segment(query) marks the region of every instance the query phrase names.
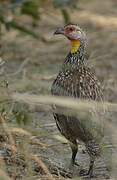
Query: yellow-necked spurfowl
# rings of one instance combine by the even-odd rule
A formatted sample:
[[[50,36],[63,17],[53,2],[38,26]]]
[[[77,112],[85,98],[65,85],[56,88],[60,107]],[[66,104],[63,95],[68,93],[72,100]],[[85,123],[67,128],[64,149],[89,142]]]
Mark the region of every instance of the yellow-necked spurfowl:
[[[54,81],[51,89],[52,95],[61,96],[68,96],[79,99],[86,99],[90,100],[101,101],[103,97],[101,89],[100,84],[94,73],[91,70],[86,64],[85,62],[85,58],[87,39],[85,32],[77,25],[75,24],[68,24],[63,27],[57,28],[57,29],[54,34],[56,35],[61,34],[67,37],[71,42],[71,49],[67,56],[57,77]],[[82,122],[80,118],[73,117],[62,114],[60,114],[54,113],[54,116],[57,126],[61,133],[63,135],[69,140],[72,151],[72,164],[75,164],[75,159],[78,149],[77,140],[82,141],[85,145],[88,153],[90,157],[90,162],[89,169],[87,173],[91,177],[93,173],[93,167],[95,159],[99,156],[100,152],[100,148],[99,145],[93,135]]]

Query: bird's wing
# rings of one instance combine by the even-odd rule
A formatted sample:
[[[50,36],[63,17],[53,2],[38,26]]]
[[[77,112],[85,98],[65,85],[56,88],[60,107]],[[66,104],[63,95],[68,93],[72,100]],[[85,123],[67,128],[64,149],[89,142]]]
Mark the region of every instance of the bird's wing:
[[[101,89],[100,84],[95,75],[89,68],[83,66],[79,69],[77,69],[74,71],[70,71],[68,70],[60,72],[53,84],[52,87],[52,93],[53,95],[62,96],[68,96],[76,98],[86,99],[100,101],[98,100],[102,100],[103,97]],[[56,113],[56,117],[59,125],[60,125],[60,127],[64,126],[59,124],[61,123],[65,123],[63,122],[66,121],[66,123],[69,127],[69,132],[71,129],[71,133],[75,136],[73,137],[77,136],[81,138],[80,139],[84,141],[88,138],[89,139],[94,136],[98,138],[97,134],[102,134],[98,132],[101,132],[101,127],[100,129],[101,124],[98,124],[94,122],[94,118],[91,118],[91,114],[84,116],[84,113],[82,117],[81,111],[77,118],[76,117],[64,116],[64,121],[61,121],[60,123],[60,114],[59,117]],[[60,107],[56,107],[57,109]],[[63,127],[66,128],[66,126]],[[80,115],[81,113],[81,117]]]
[[[64,96],[68,96],[76,98],[87,99],[92,100],[96,100],[98,101],[103,99],[102,91],[100,85],[100,84],[94,73],[88,68],[84,66],[80,68],[73,71],[70,71],[68,70],[60,72],[53,84],[51,90],[53,95]]]

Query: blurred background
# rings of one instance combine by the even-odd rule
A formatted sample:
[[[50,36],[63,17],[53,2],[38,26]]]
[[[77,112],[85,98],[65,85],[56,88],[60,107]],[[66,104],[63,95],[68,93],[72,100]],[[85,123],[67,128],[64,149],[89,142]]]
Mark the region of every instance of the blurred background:
[[[0,161],[1,167],[0,174],[6,179],[35,179],[39,178],[52,179],[57,178],[62,179],[66,179],[66,171],[62,169],[63,165],[70,157],[70,149],[65,139],[61,137],[57,129],[51,112],[41,105],[35,106],[31,104],[11,101],[11,93],[24,93],[40,95],[49,95],[52,82],[56,76],[66,56],[69,51],[70,45],[66,38],[52,36],[57,27],[62,26],[70,22],[79,24],[87,34],[88,38],[87,55],[87,63],[96,73],[101,82],[105,96],[105,100],[113,103],[117,103],[117,47],[117,0],[111,0],[102,1],[96,0],[16,0],[0,0],[0,103],[1,101],[0,108],[1,116],[0,121],[1,125],[0,132]],[[85,157],[81,154],[81,164]],[[53,167],[53,161],[55,164],[59,170]],[[48,165],[52,164],[52,168],[48,169]]]

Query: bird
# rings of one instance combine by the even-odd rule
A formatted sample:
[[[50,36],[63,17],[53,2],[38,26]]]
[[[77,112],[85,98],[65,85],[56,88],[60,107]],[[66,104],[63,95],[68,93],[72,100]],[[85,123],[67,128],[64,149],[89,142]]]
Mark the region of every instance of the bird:
[[[62,27],[58,27],[54,33],[56,35],[62,35],[66,37],[71,43],[71,47],[69,52],[65,59],[59,72],[56,78],[53,82],[51,88],[51,92],[52,96],[71,97],[79,100],[80,99],[87,100],[102,101],[103,103],[103,96],[102,87],[99,81],[94,72],[91,68],[87,66],[86,60],[86,51],[88,42],[86,33],[79,27],[79,25],[73,23],[69,23]],[[76,117],[60,113],[54,112],[53,111],[54,118],[57,126],[60,132],[70,143],[70,145],[72,152],[71,164],[74,166],[76,162],[75,162],[77,151],[78,153],[78,141],[79,141],[83,142],[85,146],[90,158],[90,162],[88,171],[84,173],[81,169],[80,175],[87,175],[91,177],[93,176],[94,163],[97,157],[99,157],[101,152],[100,144],[99,143],[96,139],[93,134],[82,121],[80,117]],[[97,132],[98,134],[98,129]]]

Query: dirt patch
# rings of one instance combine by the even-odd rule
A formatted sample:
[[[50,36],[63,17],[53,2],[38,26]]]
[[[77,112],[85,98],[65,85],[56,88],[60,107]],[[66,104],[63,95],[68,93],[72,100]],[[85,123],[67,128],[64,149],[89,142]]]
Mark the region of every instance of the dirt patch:
[[[2,39],[2,46],[1,50],[2,54],[2,58],[6,61],[4,68],[5,68],[5,77],[9,82],[9,89],[11,93],[16,92],[36,94],[50,94],[50,89],[52,82],[59,70],[69,50],[70,46],[66,39],[53,37],[53,33],[56,27],[61,26],[63,22],[60,12],[52,10],[52,12],[45,13],[39,23],[39,27],[35,27],[37,32],[41,34],[45,37],[46,41],[45,43],[40,40],[36,40],[29,36],[19,33],[15,31],[10,31],[5,33]],[[89,59],[87,60],[87,64],[95,70],[97,75],[101,82],[103,87],[106,100],[112,102],[117,102],[117,85],[116,81],[117,77],[117,67],[116,60],[117,56],[116,45],[116,36],[117,28],[116,17],[117,13],[115,9],[116,1],[103,1],[101,5],[98,0],[87,2],[85,0],[79,3],[79,9],[74,11],[75,12],[69,10],[73,22],[77,22],[87,33],[89,41],[87,49],[89,55]],[[48,164],[52,164],[52,166],[58,168],[64,169],[68,163],[70,159],[70,149],[67,143],[61,143],[56,137],[60,134],[57,129],[53,118],[52,113],[43,112],[41,107],[37,107],[33,108],[31,106],[31,111],[27,112],[31,115],[31,123],[27,126],[22,127],[32,133],[32,138],[35,138],[37,142],[48,145],[47,148],[43,148],[43,146],[39,145],[30,145],[31,152],[39,156],[41,155],[42,159]],[[99,160],[96,166],[96,170],[97,178],[104,178],[107,173],[106,169],[101,160]],[[87,168],[89,159],[87,153],[83,154],[81,149],[78,155],[77,160],[80,165],[82,164],[83,168]],[[100,171],[100,166],[105,169],[102,171]],[[76,175],[78,175],[78,169],[76,167]],[[38,173],[34,176],[39,179]],[[59,173],[60,169],[59,169],[57,176]],[[62,178],[61,174],[59,178]],[[12,126],[17,126],[16,124]]]

